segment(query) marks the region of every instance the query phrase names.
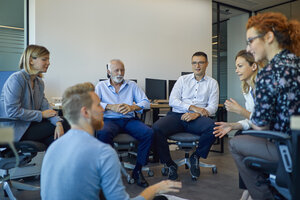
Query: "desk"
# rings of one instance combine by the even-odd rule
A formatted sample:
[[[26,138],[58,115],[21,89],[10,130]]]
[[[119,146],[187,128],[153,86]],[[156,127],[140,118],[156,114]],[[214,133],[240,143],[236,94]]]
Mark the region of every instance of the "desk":
[[[159,112],[161,108],[166,108],[170,109],[170,108],[169,104],[151,104],[150,107],[152,109],[153,113],[153,125],[159,118]]]

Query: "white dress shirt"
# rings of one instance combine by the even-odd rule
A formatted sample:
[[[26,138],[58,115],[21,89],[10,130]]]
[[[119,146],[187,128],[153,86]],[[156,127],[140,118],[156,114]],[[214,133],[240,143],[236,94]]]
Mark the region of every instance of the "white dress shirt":
[[[176,82],[171,92],[169,100],[169,104],[172,108],[173,113],[174,112],[180,113],[193,112],[188,109],[192,105],[206,109],[209,112],[211,116],[215,114],[218,108],[219,96],[219,89],[217,81],[209,76],[205,75],[202,80],[198,81],[195,79],[194,74],[189,74],[180,77]]]
[[[250,119],[252,118],[251,117],[251,116],[254,111],[254,101],[253,90],[250,86],[249,92],[243,94],[245,99],[245,106],[247,111],[251,112],[250,117]],[[243,130],[247,130],[251,128],[251,124],[252,124],[251,120],[245,119],[237,122],[240,123],[242,125],[243,129]]]

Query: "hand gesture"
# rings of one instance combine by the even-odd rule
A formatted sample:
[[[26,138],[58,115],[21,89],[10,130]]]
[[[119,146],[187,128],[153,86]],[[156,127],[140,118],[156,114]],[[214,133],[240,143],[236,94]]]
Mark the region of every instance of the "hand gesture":
[[[119,108],[119,112],[125,115],[130,112],[133,111],[132,107],[130,105],[123,103],[124,104],[120,104]]]
[[[226,100],[224,104],[225,104],[225,107],[227,111],[232,112],[233,112],[240,115],[242,112],[243,109],[245,109],[234,100],[235,99],[230,98],[230,100]]]
[[[57,115],[57,112],[53,110],[49,110],[51,109],[42,111],[42,118],[49,118],[53,117]]]
[[[199,113],[201,116],[208,117],[210,114],[206,109],[202,108],[192,105],[191,105],[189,109],[190,110],[196,112],[194,113]]]
[[[198,113],[186,113],[181,116],[181,120],[188,122],[194,120],[200,116],[200,114]]]
[[[221,122],[215,122],[215,125],[219,125],[214,128],[215,131],[213,133],[215,136],[216,137],[222,138],[223,137],[234,128],[232,127],[231,123]]]
[[[56,126],[54,133],[54,139],[58,139],[60,137],[64,134],[64,130],[61,122],[58,122],[57,121]]]
[[[177,181],[178,182],[169,180],[165,180],[163,181],[162,181],[158,183],[157,184],[159,189],[158,193],[162,193],[175,192],[179,192],[179,189],[182,188],[182,183]]]

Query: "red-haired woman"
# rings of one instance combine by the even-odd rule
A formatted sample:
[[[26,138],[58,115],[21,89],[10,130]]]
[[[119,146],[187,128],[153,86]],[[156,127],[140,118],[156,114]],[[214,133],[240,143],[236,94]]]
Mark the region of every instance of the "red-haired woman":
[[[283,14],[269,12],[271,13],[264,13],[253,16],[248,20],[247,27],[247,50],[253,54],[256,62],[267,59],[268,63],[257,75],[255,95],[255,108],[251,118],[252,128],[259,130],[272,130],[282,132],[287,134],[291,134],[290,123],[290,116],[300,114],[300,58],[298,57],[300,54],[300,22],[293,20],[289,21]],[[279,161],[279,156],[275,144],[266,139],[259,138],[247,135],[240,135],[233,138],[230,142],[230,150],[236,163],[241,176],[250,194],[253,199],[274,199],[267,184],[256,185],[257,182],[262,175],[261,173],[247,168],[242,162],[245,157],[250,156],[257,157],[273,161]]]

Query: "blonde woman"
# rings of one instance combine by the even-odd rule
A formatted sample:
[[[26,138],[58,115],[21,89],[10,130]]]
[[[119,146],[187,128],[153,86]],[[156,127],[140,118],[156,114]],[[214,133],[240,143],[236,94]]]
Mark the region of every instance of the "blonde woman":
[[[15,136],[15,141],[24,140],[29,140],[38,141],[47,145],[48,146],[55,139],[59,137],[65,132],[62,123],[62,119],[58,117],[56,112],[51,108],[44,94],[44,83],[42,79],[42,74],[47,72],[50,64],[49,59],[50,52],[44,47],[36,45],[29,45],[25,50],[21,57],[20,64],[20,70],[11,75],[4,84],[0,98],[0,118],[15,120],[9,123],[14,128]]]
[[[251,128],[250,116],[254,109],[254,94],[255,80],[258,70],[258,65],[255,61],[253,55],[245,50],[241,50],[237,55],[235,61],[236,67],[235,71],[239,77],[241,82],[242,91],[246,102],[245,103],[246,108],[244,108],[235,101],[234,99],[230,98],[230,100],[226,100],[224,104],[228,112],[233,112],[242,116],[246,119],[233,123],[221,122],[215,122],[216,126],[213,133],[217,137],[221,138],[225,135],[232,130],[247,130]]]
[[[245,50],[241,50],[236,56],[235,60],[236,68],[235,72],[239,76],[241,83],[242,90],[245,100],[245,108],[238,104],[234,99],[230,98],[230,100],[226,100],[224,104],[228,112],[233,112],[242,116],[246,119],[233,123],[221,122],[215,122],[216,126],[213,133],[217,137],[221,138],[225,135],[232,130],[246,130],[250,129],[251,125],[250,116],[254,109],[254,101],[255,97],[254,96],[255,80],[259,69],[259,65],[255,61],[253,55]],[[240,176],[239,179],[239,187],[244,190],[242,195],[241,200],[246,200],[251,198],[248,191]]]

